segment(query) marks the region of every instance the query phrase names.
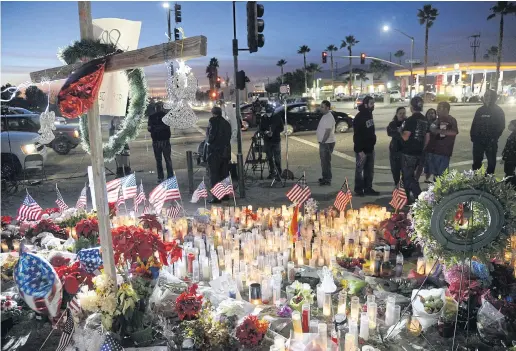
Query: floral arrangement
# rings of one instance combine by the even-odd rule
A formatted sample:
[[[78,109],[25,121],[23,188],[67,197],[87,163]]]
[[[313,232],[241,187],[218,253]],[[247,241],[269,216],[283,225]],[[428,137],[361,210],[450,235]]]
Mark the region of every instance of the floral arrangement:
[[[315,199],[311,198],[310,198],[305,202],[304,207],[305,205],[305,210],[310,217],[316,213],[318,208],[318,203]]]
[[[180,320],[189,320],[194,319],[198,317],[202,307],[203,300],[203,296],[197,294],[198,285],[193,283],[188,289],[188,290],[179,295],[176,300],[176,310],[178,314]]]
[[[57,266],[53,264],[55,270],[60,280],[64,286],[66,292],[70,294],[76,294],[79,290],[80,285],[87,284],[91,289],[93,286],[93,280],[94,275],[88,273],[83,269],[82,269],[79,260],[70,266],[64,265]]]
[[[110,202],[112,203],[108,203],[109,214],[109,218],[112,219],[117,215],[116,203],[114,202]]]
[[[161,264],[165,265],[169,265],[168,256],[170,254],[171,258],[171,262],[175,262],[182,257],[182,253],[181,249],[176,242],[163,242],[159,235],[143,228],[134,226],[121,226],[112,230],[114,253],[115,262],[121,262],[121,258],[132,263],[140,261],[145,262],[157,253]]]
[[[259,318],[253,315],[248,315],[243,321],[236,329],[236,337],[241,345],[245,347],[251,348],[255,347],[259,345],[263,339],[268,329],[269,325],[268,321],[257,319]]]
[[[89,218],[87,219],[83,219],[79,222],[75,225],[76,233],[79,237],[79,235],[83,236],[87,238],[95,235],[99,232],[98,221],[96,218]]]
[[[87,218],[87,213],[81,210],[79,210],[75,208],[69,208],[61,213],[61,215],[56,218],[55,217],[55,222],[62,228],[72,228],[76,226],[76,224],[82,220]]]
[[[380,230],[383,234],[384,239],[391,245],[406,245],[410,244],[409,232],[409,228],[411,225],[411,221],[407,217],[405,213],[401,212],[392,214],[391,218],[383,220],[380,224]]]
[[[484,291],[482,280],[474,274],[473,269],[471,271],[468,264],[458,264],[450,267],[444,271],[445,280],[449,285],[448,292],[457,302],[464,302],[470,299],[474,299],[478,304]]]
[[[8,255],[6,259],[5,258],[2,264],[1,275],[2,280],[12,280],[13,278],[13,274],[14,268],[18,262],[19,258],[11,255]]]
[[[141,261],[138,257],[137,262],[134,262],[131,267],[131,273],[136,276],[148,279],[156,279],[159,275],[159,271],[163,265],[162,263],[157,260],[152,256],[145,262],[147,263]]]
[[[0,306],[1,312],[1,318],[2,322],[10,318],[16,318],[21,316],[22,314],[22,306],[18,305],[18,303],[10,296],[4,296],[2,295],[0,299],[1,307]]]
[[[93,313],[100,312],[101,314],[102,326],[108,330],[112,330],[112,327],[114,314],[117,309],[117,295],[115,292],[115,283],[108,275],[104,273],[93,278],[94,290],[88,290],[87,288],[83,288],[81,292],[78,293],[78,299],[83,310]]]
[[[51,215],[56,213],[60,213],[60,209],[58,208],[48,208],[42,211],[42,215]]]
[[[315,295],[312,290],[309,284],[305,283],[301,283],[297,280],[290,286],[294,288],[294,296],[289,303],[291,307],[296,310],[301,311],[302,304],[307,303],[312,304],[314,301],[314,297]]]
[[[447,263],[455,263],[460,262],[464,253],[446,248],[435,238],[430,224],[435,207],[447,196],[457,191],[474,189],[488,193],[495,197],[503,208],[504,224],[500,233],[490,244],[479,249],[466,252],[466,257],[474,256],[486,263],[490,258],[498,256],[508,244],[508,239],[516,225],[516,191],[504,183],[499,181],[492,175],[485,175],[485,170],[482,168],[476,171],[466,171],[461,173],[455,170],[445,172],[442,176],[437,178],[434,186],[430,186],[427,192],[422,192],[412,208],[410,214],[413,224],[412,238],[422,246],[427,257],[438,258]],[[465,236],[471,231],[486,227],[488,219],[486,211],[478,208],[475,212],[475,222],[463,225],[456,221],[453,227],[447,228],[449,235]]]
[[[276,312],[279,317],[286,318],[291,318],[292,316],[292,309],[287,305],[283,305],[279,307],[278,307]]]
[[[144,227],[142,228],[148,229],[152,232],[155,228],[157,232],[162,230],[162,225],[155,214],[145,214],[139,217],[140,221],[138,222]]]
[[[12,223],[12,217],[10,216],[1,216],[1,226],[4,227]]]
[[[254,221],[256,221],[258,217],[256,216],[258,215],[251,210],[249,209],[244,209],[243,214],[244,214],[246,218],[246,223],[249,218],[253,220]]]
[[[30,238],[34,237],[41,233],[46,232],[50,233],[59,238],[67,240],[68,236],[68,233],[58,225],[50,219],[40,219],[35,225],[30,227],[26,232],[26,236]]]

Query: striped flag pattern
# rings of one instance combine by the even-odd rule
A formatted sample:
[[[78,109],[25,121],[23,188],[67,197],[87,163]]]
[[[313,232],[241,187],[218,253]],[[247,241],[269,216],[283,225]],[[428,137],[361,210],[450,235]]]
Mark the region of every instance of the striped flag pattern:
[[[69,208],[64,201],[64,200],[56,184],[56,186],[57,200],[55,201],[59,208],[61,212],[63,212]]]
[[[42,213],[42,209],[31,196],[27,192],[27,194],[20,208],[18,209],[17,218],[18,221],[23,220],[37,220],[41,218]]]
[[[82,308],[79,301],[77,297],[77,295],[75,295],[73,299],[69,302],[67,306],[74,315],[77,315],[81,313],[82,312]]]
[[[154,212],[153,206],[151,205],[147,205],[149,206],[145,206],[144,211],[143,213],[146,214],[153,214]]]
[[[124,200],[123,192],[122,188],[119,188],[118,197],[116,202],[116,206],[118,210],[119,206],[125,203],[125,198]]]
[[[138,206],[143,202],[145,202],[146,198],[145,193],[143,188],[143,184],[141,183],[138,194],[134,200],[135,210],[137,213]]]
[[[73,334],[74,332],[75,326],[73,318],[71,311],[68,308],[65,313],[67,314],[66,319],[66,320],[60,340],[58,346],[57,345],[56,351],[64,351],[72,339]]]
[[[108,198],[108,202],[111,203],[116,202],[118,198],[119,192],[119,188],[121,185],[125,177],[121,177],[123,178],[118,178],[110,181],[106,183],[107,192]]]
[[[289,200],[295,203],[300,206],[311,196],[311,192],[310,188],[306,185],[305,178],[303,175],[302,177],[292,188],[286,195]]]
[[[122,185],[122,189],[124,200],[130,199],[135,197],[137,194],[137,187],[134,173],[125,177],[123,182]]]
[[[191,203],[196,203],[202,198],[206,198],[208,197],[208,193],[205,185],[203,180],[199,185],[197,189],[194,192],[192,196]]]
[[[82,190],[80,194],[79,198],[76,204],[76,208],[79,209],[85,209],[87,204],[87,187],[85,186]]]
[[[149,202],[154,205],[155,208],[162,208],[165,201],[170,200],[174,200],[181,199],[180,191],[179,190],[177,180],[175,176],[167,179],[156,187],[157,188],[153,189],[149,195]]]
[[[403,182],[400,180],[398,187],[394,189],[392,199],[390,203],[389,204],[397,211],[403,208],[407,203],[408,202],[407,197],[405,190],[403,186]]]
[[[347,185],[347,183],[344,183],[338,193],[336,199],[334,203],[334,205],[340,212],[344,211],[347,206],[351,201],[352,197],[352,195],[351,191]],[[346,186],[347,190],[347,191],[344,192]]]
[[[211,193],[219,200],[223,198],[224,196],[233,194],[233,187],[231,181],[231,175],[229,175],[229,176],[220,182],[215,185],[211,190]]]
[[[176,200],[176,204],[169,208],[167,212],[167,217],[174,219],[178,219],[176,218],[180,217],[181,207]]]

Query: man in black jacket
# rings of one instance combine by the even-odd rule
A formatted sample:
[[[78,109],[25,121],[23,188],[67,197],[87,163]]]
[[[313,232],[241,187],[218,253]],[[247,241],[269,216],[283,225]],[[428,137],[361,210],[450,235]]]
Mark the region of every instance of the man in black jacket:
[[[358,107],[359,112],[355,117],[353,124],[354,132],[353,140],[356,157],[355,185],[354,189],[357,196],[371,195],[378,196],[379,192],[375,191],[372,187],[374,172],[374,157],[375,159],[374,147],[376,143],[376,138],[374,122],[372,113],[374,109],[374,97],[367,96],[363,99],[363,103]]]
[[[163,108],[163,104],[159,102],[156,106],[156,112],[148,117],[148,130],[151,134],[153,148],[156,161],[158,177],[158,183],[161,183],[164,179],[164,174],[162,162],[162,155],[165,160],[167,171],[167,179],[174,176],[171,155],[171,146],[170,142],[171,132],[170,127],[162,121],[167,112]]]
[[[269,174],[268,179],[276,178],[276,180],[280,180],[281,174],[281,133],[284,129],[282,119],[280,114],[274,114],[274,108],[269,104],[266,109],[266,116],[261,121],[260,129],[264,136],[264,147],[267,157],[269,165]]]
[[[470,131],[470,135],[473,146],[473,170],[477,170],[481,168],[483,159],[485,153],[488,163],[486,174],[492,174],[495,172],[497,151],[498,147],[498,140],[505,128],[505,116],[503,111],[496,103],[497,96],[496,92],[492,90],[487,90],[484,96],[484,105],[477,110],[474,117]]]
[[[211,109],[213,117],[210,118],[208,128],[206,133],[207,151],[207,159],[210,176],[211,186],[212,187],[229,176],[229,165],[231,158],[231,136],[232,132],[230,123],[223,117],[221,108],[216,106]],[[213,198],[209,203],[220,203],[220,200]]]

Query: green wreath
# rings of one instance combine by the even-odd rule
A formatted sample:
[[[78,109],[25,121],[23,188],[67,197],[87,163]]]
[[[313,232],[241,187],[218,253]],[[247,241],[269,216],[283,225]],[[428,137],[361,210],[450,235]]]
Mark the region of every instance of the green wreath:
[[[413,222],[413,239],[422,245],[426,256],[438,258],[448,264],[454,264],[474,256],[485,262],[493,258],[502,256],[503,250],[507,248],[510,237],[516,232],[516,192],[512,187],[490,175],[486,176],[483,168],[477,171],[466,171],[461,173],[455,170],[448,172],[437,178],[435,184],[427,191],[422,193],[412,207],[410,214]],[[464,209],[471,216],[466,220],[464,216]]]
[[[108,142],[103,144],[103,154],[106,161],[112,161],[116,155],[121,153],[128,142],[135,139],[138,134],[140,126],[148,104],[147,84],[143,70],[138,68],[126,71],[129,84],[129,92],[130,100],[128,112],[122,123],[122,128],[109,138]],[[94,59],[112,54],[118,51],[115,44],[106,44],[99,41],[101,40],[82,40],[74,42],[71,46],[64,49],[58,54],[59,58],[68,64],[72,64],[85,59]],[[87,114],[80,117],[80,129],[83,149],[90,154],[90,144],[87,123]]]

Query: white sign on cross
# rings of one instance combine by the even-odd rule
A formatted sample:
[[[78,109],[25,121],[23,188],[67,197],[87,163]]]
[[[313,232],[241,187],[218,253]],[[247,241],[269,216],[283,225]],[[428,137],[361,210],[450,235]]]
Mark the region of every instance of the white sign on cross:
[[[110,277],[116,281],[116,274],[111,233],[109,221],[109,211],[106,187],[101,129],[98,100],[96,100],[88,113],[88,129],[90,137],[90,144],[94,186],[102,254],[104,270]],[[169,61],[180,57],[176,53],[182,53],[180,59],[185,60],[205,56],[207,52],[207,38],[203,36],[197,36],[178,41],[165,43],[140,49],[112,55],[106,61],[105,72],[112,72],[143,67],[158,64],[165,62],[165,56]],[[37,83],[45,79],[58,80],[65,79],[73,72],[80,67],[83,63],[69,65],[30,73],[32,82]],[[87,1],[79,1],[78,3],[81,39],[94,39],[91,11],[91,3]]]

